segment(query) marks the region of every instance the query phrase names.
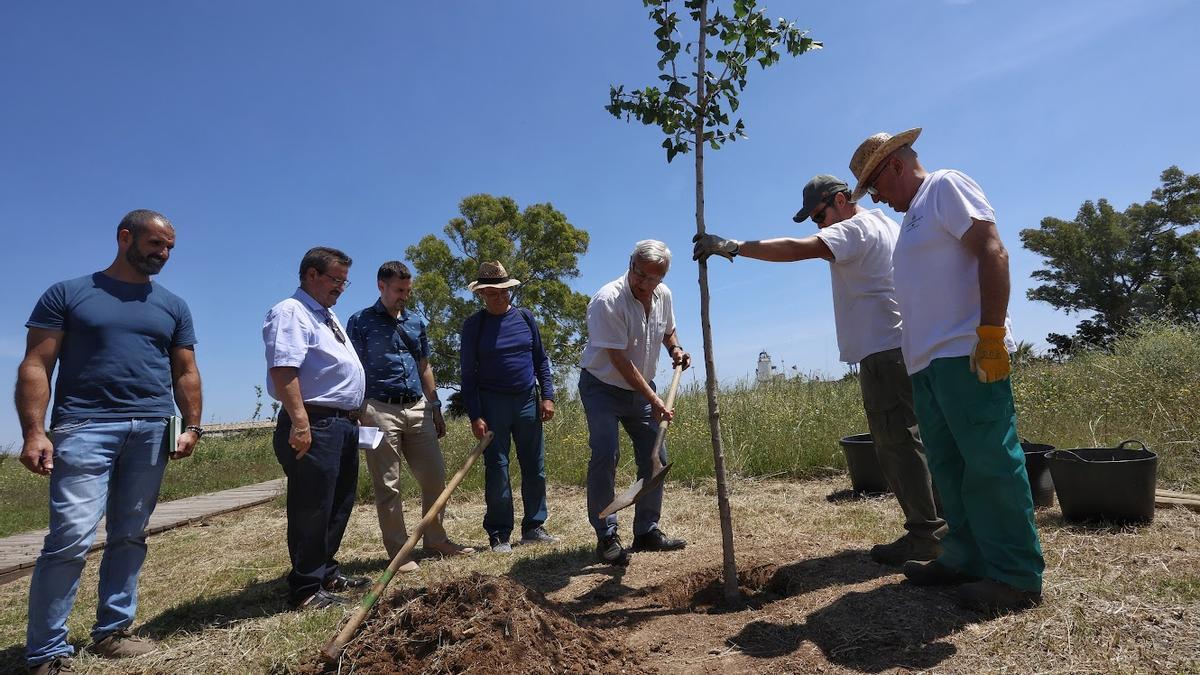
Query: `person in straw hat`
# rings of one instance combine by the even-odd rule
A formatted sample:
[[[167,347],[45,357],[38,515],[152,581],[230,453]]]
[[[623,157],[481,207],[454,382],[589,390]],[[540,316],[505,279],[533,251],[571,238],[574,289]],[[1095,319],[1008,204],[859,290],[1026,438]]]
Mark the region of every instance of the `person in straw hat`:
[[[858,182],[851,197],[857,199],[866,194],[904,214],[893,259],[896,296],[903,317],[902,350],[908,372],[912,375],[916,413],[934,481],[940,494],[949,530],[942,540],[943,552],[934,562],[905,562],[904,574],[917,585],[963,584],[955,591],[960,605],[987,612],[1017,611],[1040,603],[1044,562],[1033,515],[1033,502],[1017,432],[1011,385],[1009,354],[1014,348],[1007,311],[1010,288],[1007,252],[998,233],[994,211],[977,182],[957,170],[926,171],[912,146],[922,129],[916,128],[898,134],[878,133],[864,140],[851,157],[850,168]]]
[[[387,261],[377,271],[378,298],[374,304],[355,313],[347,324],[348,336],[366,371],[366,396],[362,416],[365,424],[379,428],[384,435],[378,446],[363,450],[372,481],[382,539],[390,558],[402,549],[408,538],[401,493],[401,457],[406,462],[422,493],[422,514],[431,508],[445,488],[445,463],[438,439],[445,435],[445,424],[432,368],[429,362],[430,347],[425,323],[418,314],[407,309],[413,286],[413,279],[408,267],[399,261]],[[475,550],[450,541],[442,523],[444,512],[423,531],[424,550],[443,556],[470,555]],[[405,572],[416,571],[417,563],[410,559],[399,570]]]
[[[832,175],[823,174],[813,177],[802,190],[803,206],[792,219],[798,224],[811,217],[819,232],[805,238],[778,238],[759,241],[741,241],[710,234],[696,236],[693,259],[700,260],[715,254],[731,260],[738,255],[777,263],[824,258],[830,265],[837,339],[842,361],[859,365],[859,381],[868,424],[882,471],[904,514],[907,533],[892,543],[875,545],[869,553],[877,562],[898,566],[909,560],[933,560],[941,553],[939,538],[945,531],[945,522],[938,516],[928,467],[921,443],[910,430],[916,426],[911,383],[901,352],[901,317],[895,296],[892,274],[892,255],[900,227],[879,209],[866,210],[852,200],[849,185]]]
[[[587,505],[589,521],[597,535],[597,557],[605,563],[627,564],[627,551],[622,546],[615,512],[602,520],[598,514],[613,500],[619,453],[618,425],[623,426],[632,440],[638,478],[648,478],[652,469],[652,454],[660,421],[672,419],[673,414],[657,393],[654,381],[661,347],[666,347],[674,365],[690,366],[690,355],[679,345],[670,289],[662,282],[669,269],[672,254],[662,241],[644,240],[635,244],[626,273],[602,287],[590,300],[587,309],[587,341],[581,359],[579,390],[588,425],[590,456],[587,475]],[[661,484],[635,503],[632,551],[669,551],[685,548],[686,540],[668,537],[658,525],[664,489]],[[667,464],[665,445],[660,452],[661,463]]]
[[[485,307],[464,320],[460,335],[461,393],[474,436],[481,439],[489,430],[496,434],[484,452],[486,509],[483,522],[492,552],[511,552],[510,536],[514,526],[513,499],[509,475],[510,439],[515,441],[520,470],[523,511],[521,526],[521,544],[554,543],[559,539],[548,533],[544,525],[548,517],[543,424],[553,417],[555,392],[550,363],[533,315],[528,309],[512,307],[510,290],[522,282],[510,277],[500,262],[483,262],[468,288],[483,299]]]

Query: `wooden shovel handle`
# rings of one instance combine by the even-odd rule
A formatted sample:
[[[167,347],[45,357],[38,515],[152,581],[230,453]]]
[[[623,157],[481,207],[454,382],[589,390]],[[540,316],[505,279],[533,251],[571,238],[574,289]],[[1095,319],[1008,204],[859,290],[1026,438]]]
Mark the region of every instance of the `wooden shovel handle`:
[[[495,434],[488,430],[480,440],[467,458],[463,466],[451,479],[443,491],[410,535],[406,542],[393,558],[387,568],[364,598],[354,613],[340,631],[331,638],[321,650],[321,657],[329,663],[337,661],[344,647],[354,635],[370,610],[382,596],[384,591],[399,568],[409,556],[426,528],[437,519],[452,494],[483,451],[490,443]]]
[[[665,440],[666,433],[670,423],[667,419],[660,422],[655,442],[652,451],[652,475],[656,474],[661,470],[662,466],[660,455],[660,450]],[[676,393],[683,369],[681,364],[674,367],[674,373],[670,384],[665,402],[665,407],[668,411],[673,409]]]

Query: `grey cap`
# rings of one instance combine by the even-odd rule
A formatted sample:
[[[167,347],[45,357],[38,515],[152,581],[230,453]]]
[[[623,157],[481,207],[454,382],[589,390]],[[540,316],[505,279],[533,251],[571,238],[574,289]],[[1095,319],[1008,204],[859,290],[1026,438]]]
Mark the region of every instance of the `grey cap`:
[[[820,174],[815,176],[804,186],[802,194],[803,198],[803,205],[793,218],[794,222],[799,223],[807,219],[820,202],[839,192],[850,191],[849,187],[846,183],[834,176],[826,174]]]

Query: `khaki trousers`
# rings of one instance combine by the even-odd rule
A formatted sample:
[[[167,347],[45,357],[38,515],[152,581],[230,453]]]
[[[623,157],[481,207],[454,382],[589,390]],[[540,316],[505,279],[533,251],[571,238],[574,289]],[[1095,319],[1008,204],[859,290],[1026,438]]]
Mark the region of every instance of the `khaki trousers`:
[[[377,448],[365,450],[365,458],[373,484],[377,512],[383,541],[389,557],[394,557],[408,539],[401,498],[401,455],[405,460],[422,493],[422,515],[428,512],[445,487],[445,467],[433,420],[433,411],[423,399],[408,406],[388,404],[375,399],[367,399],[361,424],[378,427],[383,433],[383,439]],[[438,519],[428,526],[423,533],[424,545],[428,546],[447,541],[440,513]]]

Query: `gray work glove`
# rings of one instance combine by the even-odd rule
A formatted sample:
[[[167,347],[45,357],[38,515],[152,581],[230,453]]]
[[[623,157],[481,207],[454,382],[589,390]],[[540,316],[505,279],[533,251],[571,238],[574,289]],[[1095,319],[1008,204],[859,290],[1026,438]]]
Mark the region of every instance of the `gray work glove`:
[[[723,239],[717,235],[707,234],[701,235],[697,234],[693,238],[694,245],[693,254],[693,260],[702,261],[715,254],[726,258],[731,261],[739,252],[741,241],[730,239]]]

